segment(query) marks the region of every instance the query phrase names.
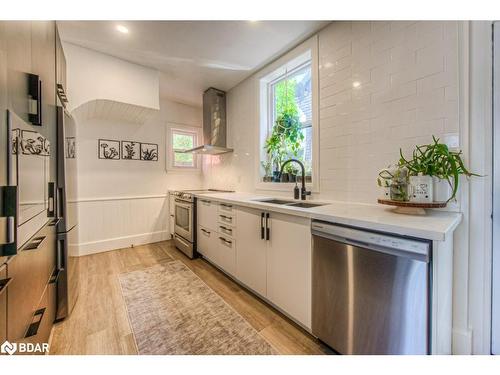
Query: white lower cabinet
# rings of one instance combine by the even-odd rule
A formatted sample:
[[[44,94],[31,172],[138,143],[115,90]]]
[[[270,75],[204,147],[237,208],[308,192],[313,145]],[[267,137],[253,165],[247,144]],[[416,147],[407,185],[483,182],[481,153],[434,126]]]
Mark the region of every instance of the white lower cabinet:
[[[310,220],[305,218],[271,212],[268,224],[270,232],[267,250],[267,298],[294,318],[308,328],[311,328],[311,285],[312,281],[311,268],[311,256],[312,258]]]
[[[247,286],[266,298],[274,304],[306,327],[311,329],[311,243],[310,220],[305,218],[243,207],[237,207],[237,220],[239,229],[237,235],[236,268],[235,277]]]
[[[197,233],[197,252],[198,252],[211,261],[215,261],[214,257],[217,252],[216,248],[217,248],[218,244],[217,237],[217,233],[214,231],[206,228],[199,225]]]
[[[235,273],[236,263],[236,244],[235,240],[229,237],[218,234],[217,239],[217,244],[216,253],[214,257],[214,262],[222,269],[232,275],[236,274]]]
[[[266,296],[266,260],[267,242],[264,237],[264,227],[263,216],[265,213],[257,210],[244,207],[238,207],[237,212],[237,217],[238,225],[240,229],[237,234],[238,243],[236,261],[236,271],[235,276],[244,284],[262,296]]]

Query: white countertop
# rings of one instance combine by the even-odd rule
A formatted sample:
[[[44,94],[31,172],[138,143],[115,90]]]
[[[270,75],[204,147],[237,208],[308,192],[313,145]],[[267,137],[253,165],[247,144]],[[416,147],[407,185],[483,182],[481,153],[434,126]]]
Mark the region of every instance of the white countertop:
[[[432,210],[427,210],[426,216],[398,214],[391,211],[395,208],[374,204],[365,204],[318,200],[311,200],[310,203],[328,203],[324,205],[311,208],[302,208],[266,203],[259,200],[272,198],[290,200],[282,197],[274,197],[249,193],[216,193],[194,194],[198,197],[238,205],[299,216],[374,230],[432,240],[444,241],[448,235],[452,235],[453,231],[461,221],[461,213]]]

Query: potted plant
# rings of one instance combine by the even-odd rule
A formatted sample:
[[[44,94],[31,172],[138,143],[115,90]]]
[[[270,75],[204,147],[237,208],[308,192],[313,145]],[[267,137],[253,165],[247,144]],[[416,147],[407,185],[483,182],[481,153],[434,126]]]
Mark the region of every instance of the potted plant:
[[[299,171],[299,170],[295,165],[291,164],[287,164],[285,167],[285,170],[288,174],[288,181],[291,182],[296,182],[297,180],[297,175]]]
[[[268,160],[264,161],[262,161],[261,164],[264,170],[264,174],[263,181],[266,182],[271,182],[273,177],[272,176],[272,161]]]
[[[408,160],[404,156],[400,148],[400,158],[399,165],[408,168],[410,176],[426,177],[427,184],[432,187],[434,194],[433,201],[444,201],[448,202],[455,199],[459,186],[459,177],[464,174],[466,177],[477,176],[481,176],[467,170],[462,159],[462,151],[450,151],[446,144],[440,143],[439,138],[433,137],[433,142],[430,144],[417,146],[412,154],[412,158]],[[444,191],[447,195],[443,196],[443,184],[447,187]],[[432,184],[428,181],[432,178]]]

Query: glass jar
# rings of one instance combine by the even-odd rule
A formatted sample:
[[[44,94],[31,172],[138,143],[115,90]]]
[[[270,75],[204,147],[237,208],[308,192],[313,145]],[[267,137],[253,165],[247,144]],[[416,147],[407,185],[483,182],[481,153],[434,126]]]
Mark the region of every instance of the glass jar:
[[[409,201],[408,186],[408,168],[403,167],[396,170],[394,176],[391,181],[390,190],[390,196],[391,200],[398,201]]]

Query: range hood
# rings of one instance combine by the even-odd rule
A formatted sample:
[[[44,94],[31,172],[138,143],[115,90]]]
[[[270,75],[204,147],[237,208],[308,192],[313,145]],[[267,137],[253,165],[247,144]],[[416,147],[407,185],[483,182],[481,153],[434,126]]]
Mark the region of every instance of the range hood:
[[[204,92],[203,97],[203,145],[195,148],[183,151],[186,153],[213,155],[228,153],[234,150],[226,147],[226,92],[213,88],[209,88]]]

